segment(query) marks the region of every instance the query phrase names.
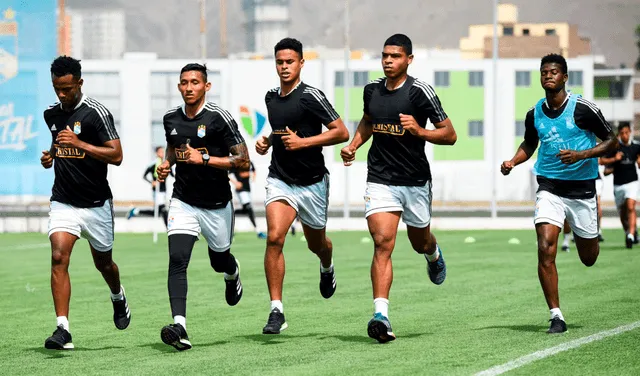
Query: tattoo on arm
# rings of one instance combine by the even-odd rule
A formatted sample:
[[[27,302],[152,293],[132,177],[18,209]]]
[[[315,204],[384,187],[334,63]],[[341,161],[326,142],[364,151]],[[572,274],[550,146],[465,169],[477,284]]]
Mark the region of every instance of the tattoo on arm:
[[[250,162],[248,150],[246,145],[244,142],[233,146],[230,149],[231,156],[229,158],[229,162],[232,168],[241,169],[239,170],[249,169],[250,165],[249,160]]]

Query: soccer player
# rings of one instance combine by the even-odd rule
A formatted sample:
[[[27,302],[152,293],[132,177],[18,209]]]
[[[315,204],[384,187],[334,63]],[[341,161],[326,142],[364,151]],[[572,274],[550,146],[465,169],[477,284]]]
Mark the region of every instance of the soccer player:
[[[151,184],[152,191],[154,199],[154,205],[158,205],[158,210],[163,219],[165,226],[168,226],[168,212],[166,209],[166,182],[157,182],[157,167],[163,162],[165,154],[164,147],[158,146],[156,149],[156,161],[146,169],[143,175],[143,179]],[[127,214],[127,219],[130,219],[135,216],[149,216],[153,217],[155,215],[154,210],[143,210],[133,207]],[[159,183],[157,194],[156,193],[156,187]],[[173,173],[171,170],[170,173],[173,177]]]
[[[330,298],[336,290],[336,284],[332,257],[333,249],[332,242],[326,235],[329,186],[329,176],[322,153],[322,147],[340,143],[349,139],[348,131],[337,113],[321,91],[301,81],[300,74],[304,64],[302,44],[297,39],[285,38],[278,42],[274,49],[276,70],[280,80],[280,87],[267,92],[265,99],[272,131],[269,137],[263,137],[256,142],[256,151],[261,155],[265,155],[271,146],[273,150],[266,186],[266,200],[267,242],[264,265],[271,302],[270,312],[267,323],[263,329],[263,334],[278,334],[287,327],[282,300],[282,290],[285,271],[283,248],[286,236],[297,215],[301,221],[308,248],[320,258],[320,293],[325,298]],[[323,133],[323,124],[328,130]]]
[[[240,279],[238,262],[230,252],[234,222],[234,213],[231,201],[232,195],[229,183],[228,170],[234,168],[249,169],[249,157],[247,148],[235,121],[229,113],[214,103],[206,101],[205,96],[212,84],[208,81],[206,66],[199,64],[188,64],[181,69],[178,87],[185,105],[168,110],[163,119],[167,144],[167,158],[157,169],[158,181],[164,182],[172,166],[176,164],[175,181],[169,209],[168,240],[169,255],[168,290],[171,309],[174,323],[163,327],[161,331],[161,340],[180,351],[192,348],[186,328],[187,269],[194,245],[201,233],[207,243],[210,263],[215,272],[224,274],[226,302],[232,307],[240,301],[243,291]]]
[[[259,239],[266,239],[266,234],[262,232],[259,232],[256,224],[255,215],[252,207],[251,198],[251,191],[250,180],[255,180],[256,174],[254,164],[250,162],[250,166],[248,170],[232,169],[230,171],[233,176],[230,180],[235,187],[237,196],[242,208],[235,210],[235,214],[246,214],[249,218],[256,232]]]
[[[559,235],[566,217],[573,231],[579,256],[584,265],[591,266],[596,262],[599,252],[597,210],[595,180],[598,175],[598,162],[596,158],[616,148],[615,136],[600,110],[592,103],[575,94],[565,91],[565,85],[568,79],[567,62],[561,55],[551,54],[542,58],[540,68],[540,83],[546,94],[526,115],[524,140],[511,160],[502,162],[501,169],[502,175],[508,175],[514,167],[528,160],[541,142],[535,168],[539,187],[537,193],[534,219],[538,245],[538,276],[551,314],[549,333],[562,333],[568,330],[560,309],[558,289],[558,277],[555,262]],[[598,145],[596,137],[603,141]]]
[[[357,149],[373,137],[367,163],[368,173],[365,195],[365,215],[374,244],[374,252],[371,270],[374,304],[374,314],[368,325],[368,335],[382,343],[394,340],[395,336],[388,318],[389,294],[393,277],[391,256],[394,249],[400,217],[407,226],[408,237],[414,250],[425,257],[430,280],[437,285],[443,284],[446,276],[446,265],[440,248],[430,228],[431,219],[432,179],[430,168],[425,153],[425,142],[440,145],[454,145],[457,139],[456,133],[433,88],[426,83],[408,75],[407,70],[413,59],[411,40],[404,34],[394,34],[384,42],[381,60],[385,77],[369,83],[364,89],[364,113],[351,143],[340,151],[346,166],[352,165]],[[428,119],[435,126],[434,130],[425,129]]]
[[[640,166],[640,143],[631,139],[631,131],[628,124],[620,124],[618,127],[618,133],[619,151],[611,153],[605,157],[600,157],[600,163],[611,167],[613,171],[614,181],[613,180],[615,202],[625,234],[625,243],[627,248],[631,248],[635,242],[636,232],[636,201],[638,193],[638,175],[636,169],[636,165]]]
[[[110,111],[97,101],[82,94],[81,62],[69,56],[60,56],[53,61],[50,68],[53,87],[59,102],[44,111],[44,119],[52,135],[51,149],[42,152],[41,163],[45,169],[54,167],[55,179],[53,184],[49,216],[48,234],[51,245],[51,286],[57,320],[57,328],[44,344],[47,349],[74,349],[68,320],[71,289],[68,271],[71,253],[77,240],[82,237],[88,240],[95,267],[100,271],[111,292],[114,325],[121,330],[126,329],[130,322],[131,315],[120,279],[119,269],[112,259],[112,250],[114,239],[112,194],[107,179],[108,164],[120,166],[123,156],[120,142]]]

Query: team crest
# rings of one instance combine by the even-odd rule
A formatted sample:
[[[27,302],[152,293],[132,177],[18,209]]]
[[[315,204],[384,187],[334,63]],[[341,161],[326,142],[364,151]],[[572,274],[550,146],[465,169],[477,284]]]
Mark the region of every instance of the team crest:
[[[74,123],[74,127],[73,130],[76,135],[80,134],[81,132],[81,123],[78,121]]]
[[[204,125],[199,125],[197,131],[197,135],[200,139],[201,138],[205,137],[206,133],[206,126]]]

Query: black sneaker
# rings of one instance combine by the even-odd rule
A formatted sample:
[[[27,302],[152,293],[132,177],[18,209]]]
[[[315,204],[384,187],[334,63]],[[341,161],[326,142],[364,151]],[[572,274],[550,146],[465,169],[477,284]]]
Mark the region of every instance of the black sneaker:
[[[629,234],[627,234],[625,241],[626,248],[631,249],[633,246],[634,239],[633,235]]]
[[[68,331],[64,329],[62,325],[59,325],[50,337],[46,339],[44,345],[46,349],[61,350],[67,350],[74,349],[74,345],[72,343],[72,336]]]
[[[432,282],[437,285],[441,285],[445,281],[446,277],[446,264],[443,256],[442,249],[438,247],[440,250],[439,258],[436,261],[432,262],[427,261],[427,269],[429,277]]]
[[[569,245],[564,244],[561,246],[561,250],[568,253],[569,251],[570,253],[570,249]]]
[[[550,327],[547,333],[552,334],[558,334],[563,333],[567,331],[566,322],[558,317],[555,317],[548,321],[550,321],[551,322]]]
[[[122,330],[126,329],[130,325],[131,314],[128,305],[125,293],[124,287],[121,286],[122,296],[123,294],[123,299],[119,300],[112,300],[113,308],[114,312],[113,317],[114,323],[117,329]]]
[[[332,268],[330,272],[323,273],[322,271],[320,274],[320,281],[319,286],[321,294],[325,299],[329,299],[335,292],[337,287],[334,269]]]
[[[269,315],[268,321],[263,330],[263,334],[280,334],[281,331],[287,329],[288,325],[285,320],[285,316],[278,308],[274,308]]]
[[[240,266],[238,261],[236,258],[236,263],[238,274],[237,278],[232,280],[225,280],[226,287],[225,291],[225,295],[226,301],[230,306],[234,306],[239,302],[241,298],[243,293],[243,289],[242,284],[240,280]]]
[[[187,350],[193,348],[190,342],[185,328],[180,324],[171,324],[162,328],[161,333],[161,338],[164,343],[168,345],[173,346],[176,350],[181,351]]]

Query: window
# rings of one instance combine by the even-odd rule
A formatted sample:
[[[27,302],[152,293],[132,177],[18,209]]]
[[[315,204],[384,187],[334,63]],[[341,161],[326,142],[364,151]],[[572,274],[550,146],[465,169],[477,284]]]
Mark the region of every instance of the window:
[[[334,78],[335,84],[333,84],[337,87],[344,87],[344,72],[342,71],[335,71],[335,75]]]
[[[370,81],[369,78],[369,72],[367,71],[359,71],[357,72],[353,72],[353,86],[358,87],[363,87]]]
[[[151,72],[150,79],[151,111],[152,130],[151,131],[152,148],[166,144],[163,121],[164,114],[170,109],[183,104],[181,95],[177,88],[179,77],[179,71],[174,72]],[[208,71],[208,79],[211,84],[211,88],[207,94],[206,99],[216,103],[220,102],[222,82],[220,73],[216,71]],[[233,115],[232,109],[228,109]]]
[[[469,73],[469,86],[483,86],[483,73],[485,72],[479,71],[472,71],[470,72]]]
[[[610,98],[620,99],[624,98],[624,85],[622,81],[618,80],[616,81],[611,81],[610,84]]]
[[[556,35],[556,33],[555,29],[546,29],[545,31],[545,35]]]
[[[435,86],[442,87],[448,87],[449,85],[449,72],[447,71],[436,71],[435,74],[434,80]]]
[[[352,71],[351,74],[352,80],[350,83],[352,87],[363,87],[370,81],[369,76],[369,71]],[[334,79],[336,87],[343,87],[346,85],[344,71],[335,71]]]
[[[525,36],[531,35],[530,34],[530,30],[527,28],[526,28],[522,30],[522,34]]]
[[[516,82],[516,86],[527,87],[531,86],[530,85],[530,80],[531,76],[529,71],[516,71],[516,78],[515,76]]]
[[[516,121],[515,126],[515,136],[518,137],[523,137],[525,133],[525,121]]]
[[[513,36],[514,34],[514,28],[512,27],[504,27],[503,30],[503,35],[508,36]]]
[[[120,134],[121,97],[120,94],[121,86],[119,73],[115,72],[83,72],[83,77],[84,81],[82,89],[86,95],[95,99],[107,108],[113,116],[114,120],[114,124],[118,133]]]
[[[568,84],[571,86],[582,86],[583,82],[583,72],[581,71],[570,71],[568,75]]]
[[[468,126],[468,133],[470,137],[482,137],[484,133],[483,132],[483,121],[469,121]]]

